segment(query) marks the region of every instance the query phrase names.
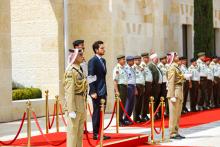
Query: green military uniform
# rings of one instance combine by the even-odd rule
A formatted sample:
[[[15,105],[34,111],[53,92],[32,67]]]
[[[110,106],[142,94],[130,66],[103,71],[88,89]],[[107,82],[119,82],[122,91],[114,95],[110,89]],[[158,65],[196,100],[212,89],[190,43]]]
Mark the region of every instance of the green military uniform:
[[[68,116],[67,125],[67,147],[82,147],[83,133],[84,122],[86,119],[86,107],[85,98],[87,87],[87,82],[85,77],[79,65],[74,64],[70,66],[69,67],[65,73],[65,80],[64,84],[65,94],[67,105],[67,112]],[[72,118],[68,115],[73,112],[77,113],[75,118]]]
[[[117,81],[117,85],[119,93],[119,96],[123,105],[125,106],[125,104],[127,96],[127,90],[128,80],[128,76],[125,69],[125,66],[122,66],[118,63],[114,69],[113,72],[113,80]],[[123,116],[123,112],[120,106],[119,111],[119,118],[120,124],[123,124],[124,123]]]
[[[181,114],[182,109],[183,97],[183,88],[184,76],[179,68],[177,63],[172,63],[167,72],[168,88],[167,98],[169,99],[169,123],[170,135],[171,137],[177,135],[178,135],[179,126],[179,122]],[[174,102],[170,99],[172,98],[176,98],[176,102]]]

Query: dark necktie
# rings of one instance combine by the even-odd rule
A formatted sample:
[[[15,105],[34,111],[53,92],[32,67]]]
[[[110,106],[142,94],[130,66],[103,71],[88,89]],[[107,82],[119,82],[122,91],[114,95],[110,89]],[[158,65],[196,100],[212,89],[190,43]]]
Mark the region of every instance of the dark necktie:
[[[100,58],[100,60],[105,71],[105,68],[104,59],[102,58]]]

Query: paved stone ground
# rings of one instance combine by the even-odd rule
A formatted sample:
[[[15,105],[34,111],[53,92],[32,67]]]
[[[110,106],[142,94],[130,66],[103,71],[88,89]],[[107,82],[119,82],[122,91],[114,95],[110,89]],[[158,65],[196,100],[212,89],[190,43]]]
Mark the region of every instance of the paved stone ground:
[[[162,143],[162,145],[181,146],[210,146],[219,147],[220,145],[220,121],[216,121],[218,122],[214,122],[207,124],[181,130],[181,134],[185,135],[187,139],[179,140],[170,140],[166,143]],[[9,140],[13,138],[16,133],[20,123],[20,121],[13,121],[15,122],[1,123],[0,124],[0,140]],[[126,127],[122,127],[124,128],[120,128],[120,133],[137,133],[146,134],[150,135],[150,128],[140,128]],[[36,127],[36,126],[33,120],[31,121],[32,125],[32,135],[38,135],[40,134]],[[27,127],[26,121],[19,137],[20,138],[26,137],[26,125]],[[44,130],[45,132],[45,118],[38,118],[39,122],[41,126]],[[92,125],[91,120],[89,115],[88,117],[88,130],[92,130]],[[60,118],[60,131],[66,131],[64,125]],[[115,127],[110,127],[110,128],[105,131],[105,132],[114,133],[115,131]],[[106,126],[109,121],[110,115],[106,115],[106,117],[105,122]],[[53,127],[50,131],[51,132],[56,132],[55,123]],[[162,136],[155,136],[156,140],[160,140]],[[115,119],[114,118],[112,125],[110,126],[115,126]],[[168,136],[168,129],[166,129],[166,136]],[[168,138],[165,139],[168,141]]]

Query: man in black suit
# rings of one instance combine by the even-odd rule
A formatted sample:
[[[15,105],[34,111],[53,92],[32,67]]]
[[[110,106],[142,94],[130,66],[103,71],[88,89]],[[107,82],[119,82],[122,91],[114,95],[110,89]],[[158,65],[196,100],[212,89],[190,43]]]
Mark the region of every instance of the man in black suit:
[[[162,81],[163,78],[162,73],[158,67],[157,65],[159,60],[157,56],[157,53],[156,55],[155,53],[150,56],[151,61],[149,65],[149,68],[151,72],[153,77],[152,86],[152,95],[154,98],[155,106],[155,110],[156,110],[160,102],[160,98],[159,96],[161,95],[159,95],[161,91],[161,87]],[[160,117],[159,112],[155,117],[155,119],[158,119]]]
[[[92,117],[93,127],[93,139],[96,140],[98,139],[98,136],[100,124],[100,101],[101,99],[105,99],[105,101],[107,96],[106,77],[107,70],[106,67],[106,62],[104,58],[102,58],[105,52],[104,42],[100,41],[96,41],[93,45],[93,50],[95,54],[89,61],[88,64],[88,75],[96,79],[96,80],[88,85],[90,86],[89,95],[91,96],[93,104],[93,109],[94,109]],[[110,139],[110,137],[106,136],[104,136],[104,139]]]

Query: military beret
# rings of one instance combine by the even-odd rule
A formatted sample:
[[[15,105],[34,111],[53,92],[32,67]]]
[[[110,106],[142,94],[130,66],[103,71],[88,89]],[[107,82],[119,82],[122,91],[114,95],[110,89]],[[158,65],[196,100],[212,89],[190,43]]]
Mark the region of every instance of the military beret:
[[[132,56],[127,56],[126,59],[126,61],[129,61],[134,60],[134,57]]]
[[[141,56],[137,55],[138,56],[134,56],[134,59],[141,59]]]
[[[117,60],[124,58],[125,58],[125,55],[119,55],[115,58],[117,58]]]
[[[206,57],[204,61],[207,62],[207,61],[211,61],[211,58],[207,57]]]
[[[180,57],[179,60],[186,60],[188,58],[184,57]]]
[[[149,57],[149,54],[147,53],[143,53],[142,52],[141,57]]]
[[[197,59],[196,58],[192,58],[190,61],[192,64],[192,62],[196,62]]]
[[[85,40],[75,40],[73,43],[73,45],[74,47],[79,45],[85,42],[83,41]]]
[[[199,52],[197,55],[198,57],[205,56],[205,52]]]
[[[212,56],[212,59],[218,59],[218,57],[216,56]]]

